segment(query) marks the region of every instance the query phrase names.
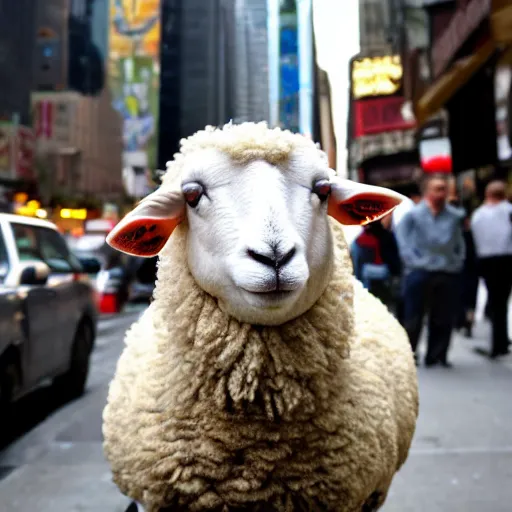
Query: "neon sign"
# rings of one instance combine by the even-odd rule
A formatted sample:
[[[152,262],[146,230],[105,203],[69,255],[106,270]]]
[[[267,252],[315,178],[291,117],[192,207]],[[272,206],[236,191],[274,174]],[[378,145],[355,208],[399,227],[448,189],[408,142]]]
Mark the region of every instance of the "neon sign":
[[[365,58],[353,61],[352,70],[352,94],[354,99],[360,99],[366,97],[391,95],[397,92],[401,86],[401,81],[403,74],[403,69],[399,55]]]

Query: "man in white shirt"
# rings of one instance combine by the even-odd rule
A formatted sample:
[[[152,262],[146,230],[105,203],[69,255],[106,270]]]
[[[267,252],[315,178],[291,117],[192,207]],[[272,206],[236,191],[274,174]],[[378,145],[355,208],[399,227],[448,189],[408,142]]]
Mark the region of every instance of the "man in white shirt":
[[[494,359],[509,353],[509,343],[507,327],[508,302],[512,288],[512,204],[507,201],[505,184],[500,181],[492,181],[487,186],[485,192],[485,202],[472,214],[471,225],[479,267],[480,274],[486,283],[492,327],[492,349],[487,355]]]

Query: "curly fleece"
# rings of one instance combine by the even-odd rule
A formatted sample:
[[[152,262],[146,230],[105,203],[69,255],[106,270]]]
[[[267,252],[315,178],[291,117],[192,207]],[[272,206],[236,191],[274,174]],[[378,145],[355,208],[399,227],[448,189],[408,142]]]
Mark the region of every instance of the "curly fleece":
[[[243,165],[251,161],[260,159],[277,166],[286,162],[291,153],[299,148],[315,152],[320,160],[328,165],[327,155],[311,140],[300,134],[285,130],[278,127],[270,129],[266,122],[246,122],[241,124],[227,124],[221,127],[209,126],[180,141],[180,151],[174,155],[173,160],[166,163],[166,171],[162,178],[162,186],[166,188],[176,186],[176,179],[180,177],[180,172],[188,156],[203,150],[214,149],[227,155],[235,164]]]
[[[154,303],[126,335],[126,346],[119,361],[104,413],[105,452],[116,483],[122,492],[143,504],[147,512],[172,511],[302,511],[371,512],[383,504],[393,477],[407,457],[418,412],[418,397],[415,366],[405,332],[380,301],[369,294],[351,275],[351,264],[341,228],[333,224],[335,263],[330,284],[314,307],[302,316],[277,328],[241,324],[220,310],[216,301],[197,286],[186,265],[187,225],[178,227],[161,255]]]

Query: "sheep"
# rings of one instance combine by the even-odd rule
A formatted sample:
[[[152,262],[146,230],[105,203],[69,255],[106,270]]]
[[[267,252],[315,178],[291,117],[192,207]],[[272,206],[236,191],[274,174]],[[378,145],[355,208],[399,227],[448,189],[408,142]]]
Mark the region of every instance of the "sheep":
[[[325,154],[308,138],[258,122],[203,129],[182,142],[180,151],[169,164],[159,188],[139,203],[109,234],[107,242],[120,251],[145,257],[160,256],[153,302],[126,334],[125,346],[110,386],[103,418],[104,450],[118,488],[149,511],[275,511],[370,512],[382,507],[393,477],[407,459],[418,413],[418,393],[415,363],[405,332],[384,306],[355,280],[342,225],[363,224],[382,217],[400,203],[402,196],[389,190],[341,179],[329,168]]]

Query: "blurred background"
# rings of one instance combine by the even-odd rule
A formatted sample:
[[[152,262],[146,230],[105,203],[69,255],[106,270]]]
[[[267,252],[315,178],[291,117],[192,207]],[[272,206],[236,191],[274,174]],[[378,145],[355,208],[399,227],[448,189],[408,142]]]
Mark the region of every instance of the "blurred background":
[[[426,190],[421,186],[429,176],[446,183],[445,200],[465,218],[466,254],[450,358],[454,368],[418,368],[421,394],[420,419],[410,459],[398,476],[384,508],[386,512],[510,511],[512,499],[512,362],[507,349],[500,357],[480,357],[493,338],[493,302],[488,300],[490,282],[472,266],[478,259],[470,227],[473,212],[486,201],[486,186],[499,180],[509,205],[512,189],[512,0],[0,0],[0,367],[0,510],[10,512],[124,511],[128,503],[114,487],[101,451],[101,412],[126,330],[149,304],[154,286],[157,259],[139,259],[113,252],[104,241],[108,233],[140,199],[158,187],[161,171],[179,148],[181,139],[208,125],[261,120],[302,134],[320,143],[332,167],[341,177],[397,190],[417,204]],[[380,225],[388,237],[353,227],[347,228],[356,274],[403,321],[403,243],[391,240],[403,215],[399,210]],[[385,273],[365,274],[364,264],[386,266]],[[379,252],[365,261],[357,260],[369,244]],[[393,268],[385,240],[394,245],[397,270]],[[512,287],[512,269],[508,265],[499,274]],[[510,337],[510,286],[504,300]]]

